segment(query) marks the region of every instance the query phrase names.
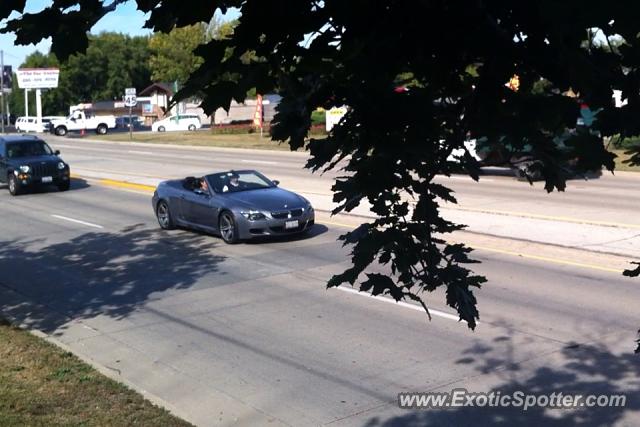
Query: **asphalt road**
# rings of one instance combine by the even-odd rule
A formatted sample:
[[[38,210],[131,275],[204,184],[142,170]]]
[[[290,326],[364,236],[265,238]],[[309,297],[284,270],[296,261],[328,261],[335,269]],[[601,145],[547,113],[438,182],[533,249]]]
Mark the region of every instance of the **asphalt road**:
[[[638,323],[637,309],[640,293],[637,280],[625,278],[609,266],[607,254],[579,253],[564,247],[527,244],[519,255],[502,239],[487,236],[494,250],[477,249],[477,272],[489,276],[489,282],[477,293],[482,321],[474,332],[455,320],[440,291],[427,297],[434,314],[431,323],[413,304],[401,305],[338,289],[325,290],[326,279],[345,268],[347,252],[335,240],[345,229],[329,220],[320,222],[310,237],[227,246],[215,237],[181,230],[162,232],[155,223],[148,194],[105,187],[92,180],[75,180],[71,191],[32,194],[14,198],[0,191],[0,310],[50,335],[187,419],[201,425],[495,425],[639,424],[639,363],[631,352]],[[151,155],[143,153],[149,148],[55,141],[75,170],[110,171],[115,174],[162,177],[204,173],[213,169],[238,168],[238,162],[256,167],[287,185],[325,192],[328,178],[309,177],[300,167],[304,155],[160,148]],[[411,411],[396,407],[397,392],[446,391],[463,387],[473,391],[560,391],[582,394],[627,393],[627,407],[568,410],[469,408]],[[575,185],[574,203],[585,208],[584,218],[633,224],[633,197],[637,198],[636,179],[626,175],[617,184],[608,178]],[[463,200],[479,199],[474,208],[483,207],[481,192],[505,203],[491,208],[515,211],[513,203],[532,188],[504,177],[492,177],[477,191],[470,191],[468,181],[450,180]],[[556,202],[546,215],[572,215],[573,203]],[[629,202],[615,199],[617,193],[629,195]],[[537,219],[514,216],[524,224]],[[569,226],[575,222],[546,219]]]

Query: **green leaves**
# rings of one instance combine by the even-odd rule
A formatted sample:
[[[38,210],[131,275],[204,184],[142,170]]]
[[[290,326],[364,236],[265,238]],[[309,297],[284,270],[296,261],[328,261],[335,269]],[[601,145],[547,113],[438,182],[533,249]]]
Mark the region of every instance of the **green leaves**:
[[[630,270],[625,270],[623,273],[624,276],[633,277],[635,277],[640,276],[640,262],[634,262],[631,264],[637,265],[637,266],[634,270],[628,269]]]
[[[149,63],[152,73],[152,77],[153,81],[170,82],[178,81],[181,86],[188,78],[203,62],[202,58],[194,54],[195,49],[206,41],[206,29],[204,23],[199,23],[189,26],[175,28],[167,34],[161,33],[157,33],[152,36],[149,41],[149,47],[151,51],[151,55]]]
[[[7,18],[13,11],[20,12],[24,9],[27,0],[3,0],[0,4],[0,20]]]

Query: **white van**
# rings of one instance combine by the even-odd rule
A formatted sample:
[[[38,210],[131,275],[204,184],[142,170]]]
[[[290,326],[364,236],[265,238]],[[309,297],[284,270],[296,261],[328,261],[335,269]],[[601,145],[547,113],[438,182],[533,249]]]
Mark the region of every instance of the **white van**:
[[[156,132],[175,131],[179,131],[183,130],[194,131],[202,127],[200,119],[197,115],[181,114],[180,115],[176,115],[157,121],[152,124],[152,131]]]
[[[18,117],[15,123],[16,131],[21,133],[32,132],[44,132],[45,129],[43,124],[38,125],[36,117]]]
[[[18,117],[15,123],[16,131],[24,133],[29,132],[48,132],[52,121],[55,120],[64,119],[64,117],[56,116],[42,116],[41,126],[37,124],[37,117],[26,116],[28,117]]]

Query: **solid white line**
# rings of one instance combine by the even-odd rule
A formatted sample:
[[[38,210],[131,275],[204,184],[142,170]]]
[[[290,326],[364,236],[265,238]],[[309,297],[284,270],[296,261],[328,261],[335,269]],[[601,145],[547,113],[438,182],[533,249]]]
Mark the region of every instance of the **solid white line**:
[[[136,154],[149,155],[154,155],[154,153],[152,152],[146,151],[128,150],[128,153]]]
[[[248,160],[244,159],[240,161],[243,163],[252,163],[256,164],[273,165],[277,165],[278,163],[279,162],[270,161],[252,160]]]
[[[75,223],[83,225],[94,228],[103,229],[104,227],[99,225],[79,220],[63,216],[57,215],[52,214],[51,216],[55,218]]]
[[[336,289],[346,292],[378,300],[379,301],[389,303],[413,310],[418,311],[424,312],[423,307],[418,305],[412,304],[405,302],[397,302],[390,298],[382,296],[374,296],[365,292],[361,292],[355,289],[348,287],[343,287],[341,286]],[[430,315],[456,321],[460,321],[459,317],[456,315],[432,309],[429,309]]]

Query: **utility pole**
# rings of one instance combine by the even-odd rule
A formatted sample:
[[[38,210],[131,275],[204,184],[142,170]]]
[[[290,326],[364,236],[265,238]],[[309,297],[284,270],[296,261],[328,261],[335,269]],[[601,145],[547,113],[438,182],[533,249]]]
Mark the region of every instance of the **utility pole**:
[[[5,110],[4,106],[5,102],[4,83],[4,54],[3,50],[0,50],[0,87],[2,98],[1,107],[0,105],[1,110],[2,118],[0,126],[0,133],[5,133]]]

